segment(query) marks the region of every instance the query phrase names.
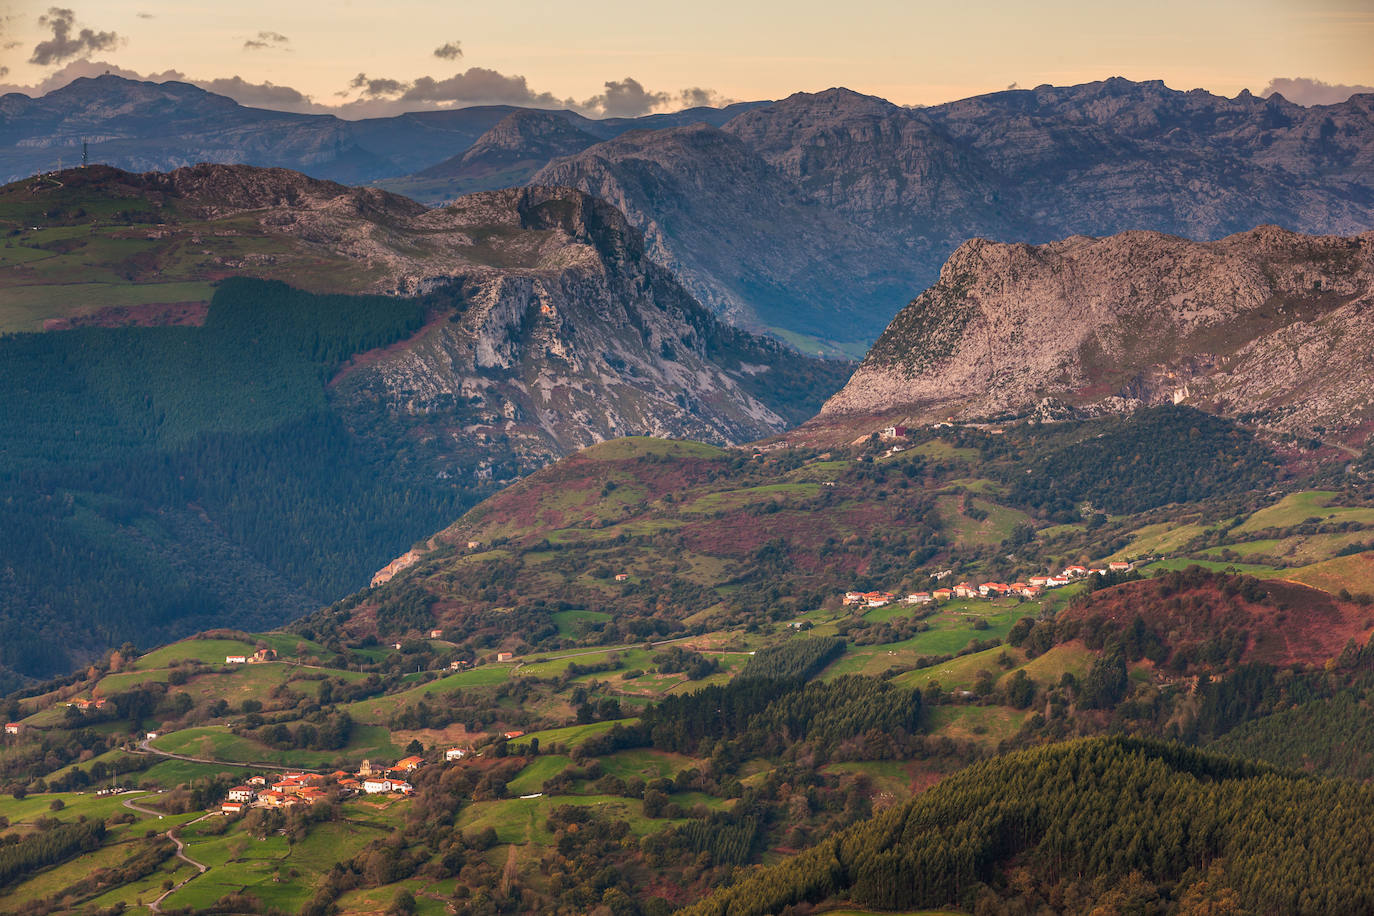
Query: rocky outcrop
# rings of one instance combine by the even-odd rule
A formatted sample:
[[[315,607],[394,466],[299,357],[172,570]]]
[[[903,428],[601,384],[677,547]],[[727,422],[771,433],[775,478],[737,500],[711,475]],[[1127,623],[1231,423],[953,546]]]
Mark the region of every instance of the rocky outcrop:
[[[671,269],[703,303],[745,327],[784,329],[831,340],[861,341],[877,333],[883,316],[910,293],[905,267],[907,252],[883,236],[859,227],[827,208],[817,206],[748,145],[729,132],[701,125],[649,132],[637,131],[550,164],[535,175],[535,182],[576,187],[617,206],[644,235],[652,258]]]
[[[826,403],[821,417],[901,411],[926,419],[1028,413],[1047,397],[1075,406],[1126,406],[1143,403],[1182,403],[1295,433],[1363,441],[1374,419],[1374,349],[1374,232],[1355,237],[1314,237],[1265,227],[1206,244],[1150,232],[1130,232],[1102,239],[1079,236],[1041,246],[972,240],[959,248],[942,269],[939,281],[905,308],[882,335],[845,388]]]

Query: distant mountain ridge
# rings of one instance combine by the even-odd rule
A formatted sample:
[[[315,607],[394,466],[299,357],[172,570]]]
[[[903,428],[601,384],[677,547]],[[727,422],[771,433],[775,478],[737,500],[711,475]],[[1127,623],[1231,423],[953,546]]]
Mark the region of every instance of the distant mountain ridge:
[[[0,99],[0,175],[50,168],[63,148],[74,162],[82,136],[94,140],[92,156],[138,169],[165,168],[208,159],[279,165],[354,184],[374,182],[432,204],[462,193],[518,184],[565,184],[615,202],[649,241],[651,255],[680,274],[695,296],[737,324],[773,333],[806,349],[834,347],[859,356],[911,294],[932,284],[949,254],[970,237],[1041,244],[1077,234],[1100,236],[1145,229],[1207,241],[1269,223],[1305,233],[1350,235],[1374,229],[1374,95],[1356,95],[1337,105],[1302,107],[1277,96],[1228,98],[1117,78],[1074,86],[1010,90],[916,110],[844,89],[633,119],[590,120],[570,112],[542,112],[499,106],[426,112],[353,122],[248,109],[184,84],[150,84],[103,77],[80,81],[37,100],[13,95]]]
[[[181,82],[151,83],[109,75],[76,80],[37,99],[13,92],[0,98],[0,183],[56,168],[60,157],[67,166],[79,164],[83,140],[88,142],[92,160],[133,171],[163,171],[204,162],[291,168],[317,177],[358,184],[420,171],[466,150],[483,134],[514,112],[532,110],[506,105],[477,106],[458,109],[411,112],[392,117],[347,121],[328,114],[301,114],[242,106],[229,98]],[[664,127],[698,122],[721,123],[755,103],[740,103],[720,109],[700,108],[638,118],[587,119],[569,111],[555,112],[583,130],[589,125],[601,140],[636,127]]]
[[[1078,86],[1002,92],[924,109],[907,109],[844,89],[798,95],[745,112],[720,127],[832,221],[830,251],[789,244],[790,258],[761,272],[747,290],[729,282],[754,249],[725,248],[720,257],[733,262],[707,267],[700,263],[693,237],[724,236],[770,209],[722,204],[759,181],[751,169],[711,168],[668,152],[678,141],[668,132],[649,133],[634,144],[604,142],[545,168],[534,179],[572,185],[616,202],[686,276],[705,274],[717,295],[709,295],[698,280],[694,290],[726,314],[749,316],[773,328],[779,308],[822,284],[829,270],[824,257],[849,241],[874,251],[869,266],[853,266],[818,335],[833,340],[870,340],[886,322],[885,307],[866,299],[866,291],[893,283],[919,290],[931,284],[948,254],[970,237],[1039,243],[1077,234],[1099,236],[1138,228],[1209,240],[1267,223],[1314,234],[1352,234],[1374,228],[1374,96],[1358,95],[1339,105],[1304,108],[1278,97],[1225,99],[1199,90],[1178,93],[1161,84],[1112,79]],[[665,171],[653,188],[642,187],[632,175],[649,158]],[[703,201],[689,231],[673,231],[670,215]],[[814,324],[783,320],[781,329],[817,334]],[[776,233],[794,231],[795,221],[778,221]],[[802,222],[819,226],[819,215]]]

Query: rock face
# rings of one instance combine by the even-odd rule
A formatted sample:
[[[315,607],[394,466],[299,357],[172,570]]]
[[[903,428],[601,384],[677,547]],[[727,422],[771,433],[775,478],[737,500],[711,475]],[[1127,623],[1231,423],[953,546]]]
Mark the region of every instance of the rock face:
[[[573,185],[616,202],[652,241],[655,254],[678,267],[704,301],[731,316],[764,316],[764,324],[795,332],[801,319],[838,341],[875,335],[891,307],[881,294],[893,279],[916,290],[931,284],[948,255],[970,236],[1037,243],[1077,234],[1102,235],[1140,228],[1210,240],[1270,222],[1303,232],[1350,234],[1374,229],[1374,96],[1357,96],[1342,104],[1310,108],[1245,94],[1233,99],[1115,79],[1072,87],[1003,92],[915,111],[842,89],[799,95],[743,113],[721,128],[743,144],[738,161],[763,160],[771,174],[761,178],[758,167],[731,166],[701,147],[695,162],[679,138],[657,137],[601,144],[548,166],[535,179]],[[779,214],[772,229],[742,243],[733,232],[753,214]],[[757,253],[798,224],[816,228],[762,261]],[[784,184],[808,205],[785,211],[770,206]],[[769,189],[758,211],[731,203],[755,186]],[[699,239],[730,238],[707,264]],[[876,258],[842,257],[844,247],[870,247]],[[788,300],[802,305],[791,319],[781,315]],[[650,162],[656,182],[644,180]]]
[[[636,131],[548,165],[535,176],[536,183],[573,186],[616,205],[644,233],[651,257],[672,269],[702,302],[742,326],[778,328],[831,339],[861,340],[878,332],[872,322],[904,297],[906,252],[883,236],[855,225],[832,210],[818,206],[733,133],[701,125],[657,131]]]
[[[960,247],[943,267],[939,281],[905,308],[882,335],[844,389],[827,402],[820,418],[903,412],[924,420],[1027,413],[1048,397],[1072,406],[1114,409],[1140,403],[1182,403],[1291,432],[1362,442],[1374,422],[1374,349],[1374,232],[1354,237],[1307,237],[1270,226],[1211,242],[1196,242],[1151,232],[1129,232],[1102,239],[1079,236],[1041,246],[972,240]]]

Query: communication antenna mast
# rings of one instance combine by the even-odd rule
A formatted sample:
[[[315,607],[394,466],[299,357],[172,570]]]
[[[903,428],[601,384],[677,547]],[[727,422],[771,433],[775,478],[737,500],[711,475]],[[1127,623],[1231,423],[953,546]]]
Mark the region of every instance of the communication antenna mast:
[[[88,143],[83,138],[82,149],[82,159],[81,166],[83,169],[87,167],[89,163],[88,152]]]

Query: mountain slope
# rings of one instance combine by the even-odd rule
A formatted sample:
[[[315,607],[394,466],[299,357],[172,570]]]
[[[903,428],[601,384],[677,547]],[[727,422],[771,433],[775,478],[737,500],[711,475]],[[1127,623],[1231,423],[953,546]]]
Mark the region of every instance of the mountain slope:
[[[393,179],[382,184],[389,190],[422,200],[443,200],[474,191],[497,189],[525,184],[544,165],[552,159],[577,153],[603,139],[578,126],[566,113],[520,110],[513,112],[481,136],[467,150],[405,178]]]
[[[132,175],[105,168],[64,171],[56,181],[0,189],[0,213],[19,263],[5,278],[25,298],[66,304],[53,332],[0,337],[0,479],[7,481],[0,531],[11,561],[0,613],[0,663],[32,675],[59,671],[110,644],[163,640],[239,618],[269,626],[362,586],[373,571],[498,486],[577,448],[628,432],[741,443],[802,421],[849,370],[846,364],[818,362],[721,324],[644,253],[642,242],[615,209],[570,189],[526,188],[468,196],[438,211],[375,189],[348,188],[283,170],[204,165],[167,174]],[[164,326],[165,312],[138,304],[165,302],[171,282],[217,284],[209,303],[184,303],[179,326]],[[95,308],[68,301],[94,287],[117,291],[131,306]]]
[[[1311,914],[1368,910],[1374,903],[1361,873],[1371,865],[1369,829],[1351,829],[1374,809],[1374,792],[1344,782],[1311,779],[1152,742],[1113,738],[1067,743],[1001,757],[963,770],[924,794],[779,865],[760,871],[683,911],[690,916],[753,916],[841,896],[849,904],[883,910],[907,910],[940,906],[995,907],[1004,896],[1033,907],[1039,901],[1074,899],[1073,912],[1157,912],[1172,902],[1191,912],[1279,911]]]
[[[906,284],[902,265],[907,257],[901,247],[809,201],[741,141],[724,131],[700,125],[652,132],[634,132],[549,164],[534,176],[533,182],[573,186],[616,205],[644,232],[651,256],[671,268],[706,305],[746,326],[774,328],[831,340],[856,341],[871,335],[874,318],[888,310]]]
[[[845,388],[826,403],[822,419],[852,414],[902,412],[926,418],[1027,412],[1046,396],[1080,406],[1136,401],[1185,403],[1228,416],[1245,416],[1299,435],[1328,435],[1362,444],[1374,415],[1374,405],[1366,382],[1374,368],[1368,346],[1374,335],[1370,306],[1374,290],[1374,236],[1314,237],[1266,227],[1215,242],[1194,242],[1155,233],[1130,232],[1104,239],[1077,237],[1042,246],[1010,245],[974,240],[961,247],[945,265],[938,283],[912,302],[894,319]]]

